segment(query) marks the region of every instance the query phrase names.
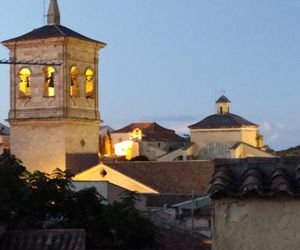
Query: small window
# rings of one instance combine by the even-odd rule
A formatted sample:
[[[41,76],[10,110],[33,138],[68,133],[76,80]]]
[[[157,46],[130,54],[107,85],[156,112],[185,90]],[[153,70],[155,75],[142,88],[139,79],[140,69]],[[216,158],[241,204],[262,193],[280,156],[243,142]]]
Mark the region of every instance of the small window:
[[[223,114],[223,107],[220,107],[220,114]]]
[[[89,69],[87,69],[86,72],[85,77],[86,75],[85,89],[86,97],[91,97],[89,98],[93,97],[94,93],[94,75],[93,70]]]
[[[19,75],[20,82],[19,85],[19,96],[22,97],[27,97],[31,95],[30,87],[31,87],[30,77],[31,73],[29,69],[28,68],[24,68],[20,70]]]
[[[44,87],[44,96],[47,97],[54,97],[55,95],[55,81],[54,77],[55,69],[53,67],[49,66],[45,68],[44,74],[45,78]]]
[[[70,74],[70,80],[71,78],[70,87],[70,96],[77,96],[75,97],[79,96],[79,91],[78,76],[79,72],[78,74],[78,68],[76,66],[72,66],[74,67],[71,67]]]

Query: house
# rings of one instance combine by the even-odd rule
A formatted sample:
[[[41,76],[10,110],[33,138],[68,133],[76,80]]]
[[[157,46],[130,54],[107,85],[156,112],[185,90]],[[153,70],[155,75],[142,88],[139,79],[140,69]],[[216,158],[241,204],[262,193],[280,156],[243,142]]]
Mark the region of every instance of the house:
[[[212,250],[248,250],[261,249],[265,250],[284,249],[298,249],[300,244],[300,212],[299,208],[300,204],[300,174],[299,170],[300,162],[300,158],[294,157],[288,158],[249,158],[238,160],[215,160],[215,171],[212,178],[209,192],[212,200],[212,233],[213,237],[212,246]]]
[[[167,129],[161,126],[155,122],[144,122],[140,123],[133,123],[120,129],[111,132],[111,139],[114,150],[115,155],[120,156],[126,156],[127,159],[130,159],[136,156],[142,155],[146,156],[151,160],[155,160],[161,156],[169,153],[184,146],[185,142],[184,138],[176,134],[174,130]]]
[[[10,148],[10,128],[7,126],[1,123],[0,124],[0,154],[2,154],[5,150],[9,150]]]
[[[166,204],[173,204],[182,202],[191,199],[193,193],[197,197],[206,195],[208,190],[208,184],[213,172],[213,161],[182,161],[168,162],[144,161],[138,162],[128,161],[126,162],[109,162],[101,163],[91,168],[76,174],[73,179],[76,182],[105,182],[115,186],[115,191],[117,186],[120,191],[124,190],[137,191],[143,198],[145,203],[143,207],[160,207]],[[116,197],[116,193],[112,194]],[[110,194],[106,192],[105,194]]]
[[[73,183],[77,189],[94,186],[109,202],[114,202],[124,190],[137,191],[141,200],[137,202],[136,207],[140,210],[157,225],[159,232],[162,237],[158,241],[167,249],[204,249],[210,249],[210,210],[209,199],[207,195],[209,185],[209,181],[213,172],[213,161],[176,161],[168,162],[146,161],[137,162],[135,161],[128,161],[124,162],[105,162],[77,174],[73,177]]]

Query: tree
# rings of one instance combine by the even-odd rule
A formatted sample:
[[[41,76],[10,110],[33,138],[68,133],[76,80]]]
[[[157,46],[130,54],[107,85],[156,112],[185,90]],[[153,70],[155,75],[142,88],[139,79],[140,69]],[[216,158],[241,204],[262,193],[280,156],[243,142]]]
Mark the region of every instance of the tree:
[[[143,248],[155,246],[155,228],[153,224],[141,215],[139,211],[135,208],[135,204],[138,199],[137,194],[128,191],[123,194],[120,202],[115,202],[109,205],[104,205],[104,198],[93,188],[75,191],[70,178],[71,176],[68,172],[57,169],[50,174],[43,173],[39,171],[31,173],[27,172],[25,167],[14,156],[8,155],[0,155],[0,224],[4,225],[9,229],[76,228],[84,228],[86,232],[87,243],[89,248]]]
[[[115,202],[111,205],[111,209],[108,210],[109,214],[108,216],[110,219],[110,227],[113,233],[113,245],[121,249],[125,249],[132,248],[136,249],[143,248],[152,248],[157,246],[156,239],[156,229],[151,221],[150,221],[141,215],[139,210],[137,210],[135,206],[137,201],[139,201],[138,193],[129,191],[124,191],[121,196],[121,202]]]
[[[6,153],[0,156],[0,224],[8,225],[9,226],[14,225],[18,225],[18,221],[24,210],[24,202],[27,199],[29,190],[26,181],[27,172],[25,167],[21,165],[21,162],[14,157]]]

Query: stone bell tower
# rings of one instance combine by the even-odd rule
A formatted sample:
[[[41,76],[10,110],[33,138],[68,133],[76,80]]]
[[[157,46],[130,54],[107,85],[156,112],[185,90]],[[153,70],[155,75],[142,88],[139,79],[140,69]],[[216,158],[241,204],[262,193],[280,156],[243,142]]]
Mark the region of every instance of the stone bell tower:
[[[99,60],[98,53],[106,44],[86,37],[60,24],[60,15],[57,0],[51,0],[47,16],[48,20],[47,25],[15,38],[7,40],[1,43],[9,49],[10,61],[17,62],[10,66],[10,108],[8,119],[11,129],[11,153],[18,157],[30,171],[37,170],[49,172],[58,167],[62,169],[69,169],[75,173],[90,167],[98,163],[100,115],[98,105],[98,64]]]

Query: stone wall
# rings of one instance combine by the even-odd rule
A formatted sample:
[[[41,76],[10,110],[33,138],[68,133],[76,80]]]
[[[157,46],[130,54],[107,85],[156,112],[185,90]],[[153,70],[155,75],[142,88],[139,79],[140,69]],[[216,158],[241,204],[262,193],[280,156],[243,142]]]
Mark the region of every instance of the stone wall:
[[[255,148],[246,144],[242,143],[239,146],[234,149],[232,149],[232,154],[234,158],[238,158],[253,157],[253,156],[258,157],[273,157],[275,156],[267,152],[257,148]]]
[[[286,197],[274,197],[271,199],[254,198],[240,199],[227,198],[217,199],[213,199],[212,203],[213,215],[212,221],[213,239],[212,250],[271,250],[294,249],[299,249],[300,243],[300,200]]]
[[[98,154],[99,148],[99,133],[100,117],[98,105],[98,51],[103,46],[95,42],[68,37],[51,38],[10,42],[5,44],[10,50],[10,59],[21,61],[56,63],[61,63],[61,65],[54,65],[55,71],[54,76],[55,96],[45,96],[44,90],[46,65],[26,65],[30,72],[30,96],[22,96],[19,92],[19,72],[24,65],[10,65],[10,102],[9,121],[11,128],[11,152],[22,160],[25,166],[31,171],[38,170],[49,172],[56,168],[66,169],[66,154]],[[78,79],[79,89],[79,96],[70,96],[71,75],[70,70],[72,66],[76,66],[79,71]],[[93,70],[94,93],[92,97],[86,97],[85,88],[86,78],[85,73],[88,68]]]
[[[38,170],[46,172],[51,172],[53,169],[58,168],[65,169],[66,159],[65,160],[66,153],[98,153],[98,132],[99,122],[95,121],[83,121],[81,122],[77,120],[72,121],[62,120],[30,120],[26,121],[17,121],[11,122],[11,152],[19,158],[30,171]]]
[[[196,144],[201,148],[206,145],[210,143],[219,143],[226,144],[230,146],[232,146],[237,142],[242,142],[246,143],[255,147],[256,145],[257,128],[253,127],[254,128],[251,127],[247,128],[231,128],[225,129],[227,128],[219,129],[207,129],[191,130],[191,142],[195,143]]]

